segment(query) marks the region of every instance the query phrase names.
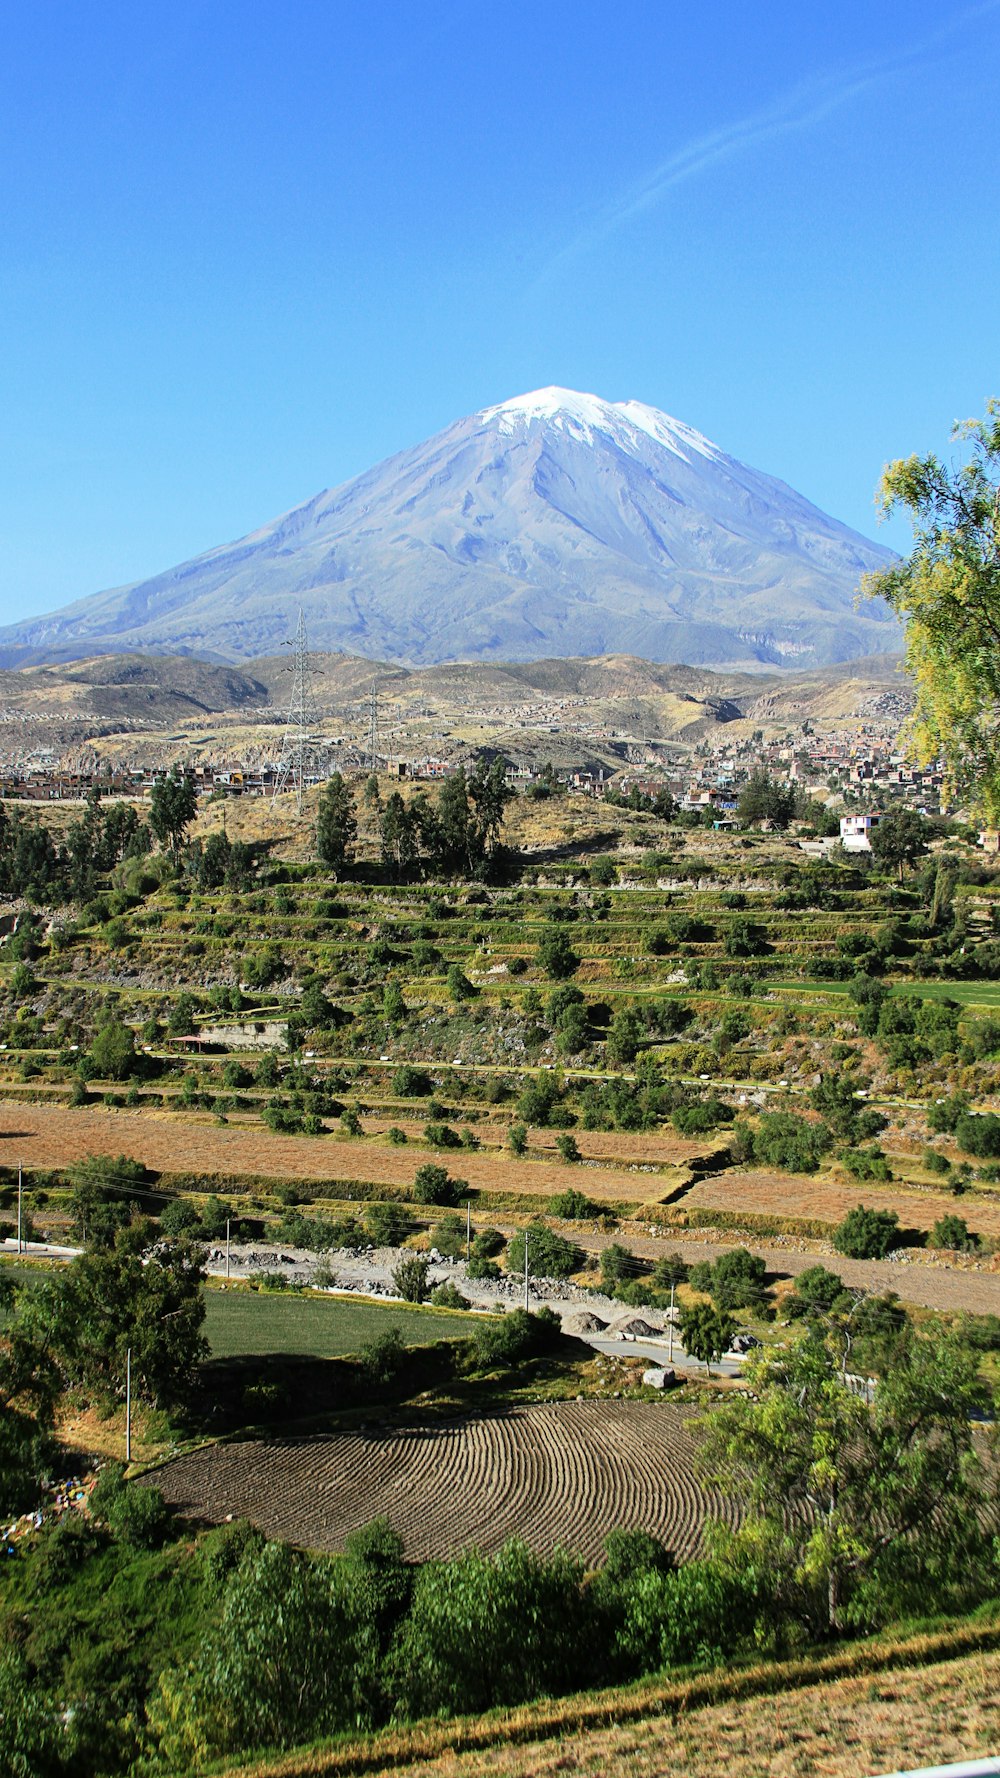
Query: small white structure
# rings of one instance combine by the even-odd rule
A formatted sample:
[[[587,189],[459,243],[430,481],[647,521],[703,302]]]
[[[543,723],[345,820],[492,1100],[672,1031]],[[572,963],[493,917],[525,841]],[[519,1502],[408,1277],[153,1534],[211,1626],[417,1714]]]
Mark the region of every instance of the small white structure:
[[[845,816],[840,819],[840,832],[841,844],[847,852],[871,852],[870,836],[874,827],[878,825],[882,817],[878,812]]]

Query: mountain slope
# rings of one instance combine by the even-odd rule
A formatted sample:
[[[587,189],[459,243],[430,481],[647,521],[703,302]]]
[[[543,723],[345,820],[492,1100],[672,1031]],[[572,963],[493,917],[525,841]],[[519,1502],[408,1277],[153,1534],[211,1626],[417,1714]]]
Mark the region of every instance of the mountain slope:
[[[824,514],[788,486],[731,458],[689,427],[635,401],[616,405],[553,388],[484,410],[238,540],[139,584],[86,598],[54,615],[0,630],[0,664],[138,648],[207,653],[233,661],[269,653],[291,633],[299,605],[305,612],[311,646],[421,664],[450,660],[515,660],[624,652],[660,661],[818,665],[897,647],[899,631],[884,607],[853,608],[860,575],[888,561],[888,553]]]

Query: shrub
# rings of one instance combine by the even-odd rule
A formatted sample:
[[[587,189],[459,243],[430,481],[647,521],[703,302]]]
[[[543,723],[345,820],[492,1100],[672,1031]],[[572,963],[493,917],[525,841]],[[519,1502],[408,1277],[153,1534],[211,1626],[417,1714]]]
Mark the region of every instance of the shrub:
[[[561,1159],[564,1163],[571,1164],[580,1162],[582,1158],[580,1150],[574,1136],[567,1132],[560,1132],[556,1138],[556,1146]]]
[[[359,1356],[362,1372],[366,1381],[374,1387],[387,1387],[398,1375],[405,1361],[406,1351],[399,1328],[394,1325],[361,1347]]]
[[[684,1664],[719,1662],[740,1644],[752,1627],[754,1599],[749,1583],[712,1562],[693,1561],[673,1570],[647,1565],[621,1582],[622,1620],[616,1639],[619,1656],[631,1673],[642,1673]]]
[[[559,1319],[545,1308],[535,1315],[519,1307],[494,1321],[480,1323],[473,1337],[473,1359],[477,1367],[483,1369],[512,1366],[521,1360],[548,1349],[560,1332]]]
[[[399,1246],[412,1228],[412,1218],[400,1206],[375,1200],[366,1208],[364,1221],[365,1231],[376,1246],[385,1247]]]
[[[713,1096],[707,1100],[677,1107],[672,1114],[672,1122],[679,1133],[688,1136],[712,1132],[720,1124],[729,1121],[732,1116],[732,1109],[722,1101]]]
[[[599,1208],[579,1190],[571,1188],[552,1198],[549,1203],[549,1214],[565,1220],[583,1220],[596,1216]]]
[[[841,1163],[854,1179],[861,1181],[890,1181],[893,1176],[890,1165],[882,1150],[876,1147],[869,1149],[846,1150],[840,1157]]]
[[[737,1126],[738,1140],[748,1146],[749,1156],[758,1164],[795,1172],[811,1172],[816,1170],[833,1139],[825,1125],[810,1123],[792,1113],[769,1113],[762,1115],[756,1128],[751,1131],[748,1126]]]
[[[451,1207],[457,1204],[468,1191],[467,1181],[452,1178],[444,1167],[428,1161],[418,1169],[414,1179],[412,1191],[415,1202]]]
[[[525,1263],[525,1242],[527,1238],[529,1271],[531,1275],[554,1278],[567,1276],[577,1269],[580,1257],[577,1247],[536,1219],[525,1230],[519,1231],[511,1239],[508,1250],[508,1272],[523,1274]]]
[[[527,1128],[524,1123],[518,1122],[511,1125],[508,1131],[507,1142],[512,1153],[516,1156],[523,1156],[527,1148]]]
[[[657,1261],[653,1269],[652,1280],[654,1287],[658,1290],[669,1291],[671,1287],[687,1281],[689,1273],[688,1264],[679,1253],[675,1252]]]
[[[600,1255],[601,1286],[607,1294],[614,1295],[619,1285],[626,1281],[636,1272],[636,1262],[631,1251],[619,1243],[611,1243]]]
[[[393,1082],[397,1095],[405,1097],[420,1097],[429,1096],[432,1091],[432,1080],[425,1069],[405,1065],[396,1069],[393,1078]]]
[[[929,1247],[969,1252],[975,1250],[979,1244],[978,1236],[969,1229],[964,1219],[957,1215],[948,1213],[944,1215],[934,1224],[927,1237]]]
[[[469,1309],[470,1304],[450,1279],[434,1287],[429,1299],[432,1306],[439,1308],[461,1311]]]
[[[958,1145],[963,1151],[978,1158],[1000,1158],[1000,1117],[993,1113],[977,1114],[965,1111],[958,1119],[955,1126],[955,1138]]]
[[[440,1148],[458,1148],[462,1146],[462,1139],[458,1132],[446,1123],[437,1121],[426,1123],[423,1134],[425,1139],[432,1146]]]
[[[91,1511],[96,1518],[105,1520],[115,1538],[138,1549],[154,1549],[163,1542],[172,1516],[160,1489],[125,1480],[123,1466],[112,1464],[106,1467],[92,1491],[90,1502]]]
[[[467,1220],[459,1215],[451,1214],[442,1219],[430,1232],[431,1245],[441,1254],[447,1257],[459,1257],[465,1254],[467,1236]]]
[[[832,1238],[835,1249],[847,1257],[862,1259],[884,1258],[897,1241],[898,1216],[893,1212],[868,1208],[862,1204],[851,1210],[834,1231]]]
[[[453,1715],[510,1706],[544,1693],[555,1694],[570,1689],[578,1674],[581,1619],[586,1613],[581,1598],[582,1565],[561,1551],[548,1559],[535,1556],[522,1542],[512,1539],[491,1557],[473,1550],[451,1561],[425,1563],[416,1574],[411,1610],[400,1635],[394,1662],[400,1710],[409,1719],[433,1713]]]
[[[392,1279],[395,1290],[406,1302],[421,1303],[427,1298],[429,1288],[428,1284],[429,1262],[422,1254],[405,1257],[392,1271]]]

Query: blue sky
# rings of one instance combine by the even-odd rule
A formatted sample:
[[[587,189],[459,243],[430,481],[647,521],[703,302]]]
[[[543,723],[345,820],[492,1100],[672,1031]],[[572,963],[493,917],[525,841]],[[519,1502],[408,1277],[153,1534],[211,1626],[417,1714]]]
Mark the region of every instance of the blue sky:
[[[0,91],[0,622],[152,573],[245,531],[475,409],[550,382],[661,407],[872,535],[874,485],[886,457],[948,445],[949,426],[1000,393],[1000,129],[1000,0],[966,7],[914,0],[838,0],[836,7],[659,0],[514,0],[489,8],[470,0],[283,0],[36,4],[5,8]]]

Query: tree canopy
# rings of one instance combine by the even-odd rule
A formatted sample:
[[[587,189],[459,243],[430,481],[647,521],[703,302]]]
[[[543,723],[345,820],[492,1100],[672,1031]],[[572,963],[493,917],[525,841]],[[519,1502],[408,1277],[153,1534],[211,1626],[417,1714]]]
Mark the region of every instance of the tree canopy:
[[[910,733],[924,762],[943,757],[952,795],[968,798],[983,818],[1000,824],[1000,400],[989,401],[984,419],[956,423],[952,435],[972,445],[969,461],[951,469],[932,454],[896,460],[885,466],[877,499],[884,515],[904,508],[914,523],[914,545],[909,555],[863,580],[865,595],[885,598],[906,623],[906,665],[915,682],[917,702]]]

